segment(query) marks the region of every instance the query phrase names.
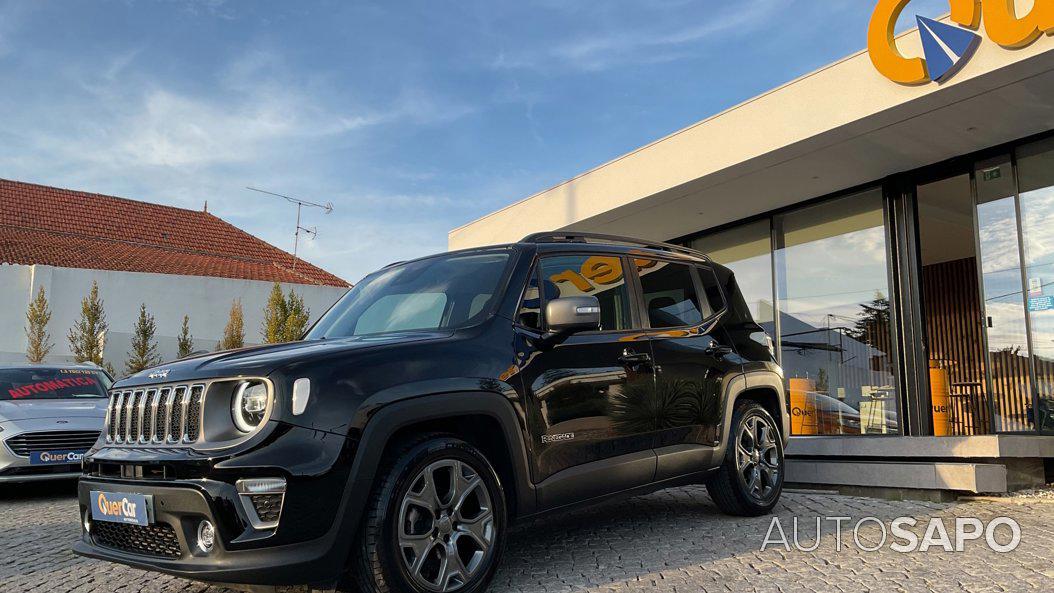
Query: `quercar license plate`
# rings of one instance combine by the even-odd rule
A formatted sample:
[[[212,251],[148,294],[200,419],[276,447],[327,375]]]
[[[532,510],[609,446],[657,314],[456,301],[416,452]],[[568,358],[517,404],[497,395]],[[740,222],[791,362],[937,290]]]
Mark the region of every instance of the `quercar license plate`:
[[[80,464],[85,452],[84,450],[55,450],[51,451],[34,451],[30,452],[30,465],[76,464]]]
[[[93,520],[146,526],[150,524],[153,517],[152,496],[138,494],[97,491],[90,491],[90,501]]]

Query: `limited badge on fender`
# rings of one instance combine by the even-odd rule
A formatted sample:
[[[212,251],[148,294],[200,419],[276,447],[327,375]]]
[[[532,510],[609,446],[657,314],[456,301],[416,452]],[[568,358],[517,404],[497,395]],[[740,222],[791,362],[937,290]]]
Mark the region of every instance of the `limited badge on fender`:
[[[152,517],[152,496],[148,495],[94,491],[90,491],[90,503],[93,520],[146,526],[150,524]]]

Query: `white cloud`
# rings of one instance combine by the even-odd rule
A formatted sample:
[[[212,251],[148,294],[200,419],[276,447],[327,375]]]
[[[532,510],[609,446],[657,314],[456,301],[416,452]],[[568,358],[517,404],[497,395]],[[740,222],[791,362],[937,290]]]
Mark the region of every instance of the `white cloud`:
[[[575,35],[573,40],[555,44],[545,49],[516,52],[506,50],[500,53],[491,65],[497,69],[532,69],[541,70],[557,67],[588,71],[600,71],[627,64],[647,64],[673,61],[689,55],[686,47],[732,31],[752,31],[765,25],[776,4],[774,0],[756,0],[749,3],[736,3],[734,9],[722,12],[709,8],[697,24],[686,26],[657,19],[662,25],[643,28],[640,22],[628,22],[594,33]]]

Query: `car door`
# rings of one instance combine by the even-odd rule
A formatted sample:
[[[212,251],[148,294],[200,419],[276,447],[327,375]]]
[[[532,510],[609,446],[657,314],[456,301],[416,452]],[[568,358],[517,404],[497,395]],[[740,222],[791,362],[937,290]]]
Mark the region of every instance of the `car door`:
[[[711,269],[686,263],[643,258],[632,261],[641,296],[642,314],[651,341],[656,371],[656,385],[653,402],[657,469],[656,479],[660,480],[702,470],[708,466],[719,438],[722,415],[722,396],[726,383],[741,367],[728,336],[718,325],[724,306],[724,298]]]
[[[550,508],[644,484],[653,479],[655,466],[651,434],[631,414],[633,401],[648,401],[655,382],[649,342],[640,331],[639,315],[624,272],[626,260],[617,255],[592,253],[576,254],[562,253],[539,258],[520,313],[521,329],[539,335],[545,331],[544,304],[553,298],[590,295],[597,297],[601,307],[601,331],[578,333],[551,347],[534,348],[524,355],[520,375],[523,381],[534,453],[533,468],[541,508]],[[537,340],[527,339],[524,343],[537,345]]]

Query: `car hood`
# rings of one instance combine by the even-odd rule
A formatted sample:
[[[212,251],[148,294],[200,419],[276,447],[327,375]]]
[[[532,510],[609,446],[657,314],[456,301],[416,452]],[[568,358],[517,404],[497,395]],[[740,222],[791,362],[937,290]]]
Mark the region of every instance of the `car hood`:
[[[107,398],[92,398],[90,399],[14,400],[6,400],[0,401],[0,422],[17,421],[48,418],[104,418],[107,404]]]
[[[210,353],[162,364],[120,380],[115,386],[120,387],[226,377],[255,376],[265,376],[288,363],[308,361],[366,349],[396,347],[403,344],[442,339],[450,337],[454,331],[438,331],[430,332],[414,331],[330,339],[311,340],[260,346]]]

